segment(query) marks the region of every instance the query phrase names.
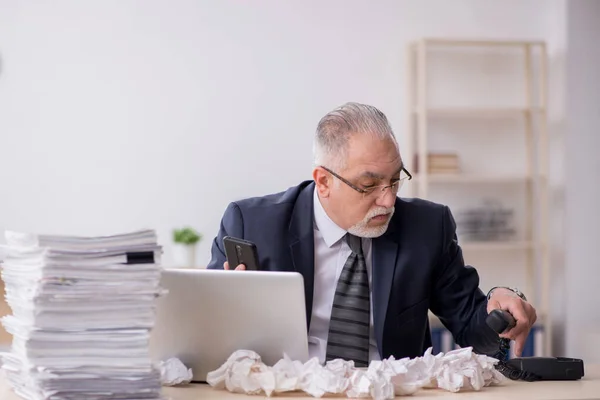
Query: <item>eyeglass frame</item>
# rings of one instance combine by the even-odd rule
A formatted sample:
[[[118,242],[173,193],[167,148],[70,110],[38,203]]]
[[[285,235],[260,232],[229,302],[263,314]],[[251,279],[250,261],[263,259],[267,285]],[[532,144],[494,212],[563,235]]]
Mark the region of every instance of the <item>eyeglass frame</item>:
[[[407,176],[407,177],[400,179],[396,182],[390,185],[383,185],[375,186],[372,191],[360,188],[349,181],[323,165],[319,166],[347,185],[359,193],[363,194],[365,196],[375,193],[376,189],[377,188],[381,187],[381,193],[384,193],[387,188],[392,188],[396,184],[398,184],[398,191],[400,188],[400,183],[407,179],[410,180],[412,179],[412,176],[404,166],[401,168],[401,172],[404,172]]]

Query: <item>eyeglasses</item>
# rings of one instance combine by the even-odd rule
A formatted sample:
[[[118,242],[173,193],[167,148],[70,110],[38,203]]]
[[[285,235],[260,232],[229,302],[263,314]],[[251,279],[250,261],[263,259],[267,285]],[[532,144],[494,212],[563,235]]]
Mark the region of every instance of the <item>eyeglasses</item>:
[[[359,193],[363,194],[363,198],[373,195],[374,196],[378,196],[385,192],[385,190],[389,188],[392,193],[396,195],[406,179],[411,180],[413,176],[403,167],[401,171],[407,175],[399,179],[393,183],[389,185],[382,185],[365,188],[361,188],[355,185],[346,179],[342,177],[326,167],[320,166],[325,170],[344,183]]]

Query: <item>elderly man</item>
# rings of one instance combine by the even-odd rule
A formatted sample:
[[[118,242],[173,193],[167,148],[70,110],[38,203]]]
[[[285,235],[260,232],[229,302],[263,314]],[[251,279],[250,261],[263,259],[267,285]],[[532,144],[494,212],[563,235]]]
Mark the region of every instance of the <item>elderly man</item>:
[[[396,197],[400,186],[411,176],[402,161],[397,142],[385,115],[375,107],[349,102],[324,116],[318,124],[314,141],[314,162],[313,179],[280,193],[233,202],[225,211],[219,232],[212,245],[212,259],[208,267],[229,269],[222,244],[223,237],[228,235],[252,241],[257,245],[261,269],[276,271],[298,271],[304,278],[310,356],[318,357],[321,362],[336,358],[354,360],[356,366],[366,366],[370,361],[393,356],[397,358],[420,356],[431,344],[428,310],[432,311],[451,332],[459,346],[472,346],[478,353],[493,354],[498,350],[499,338],[484,322],[492,309],[505,309],[512,313],[518,324],[503,336],[516,340],[516,353],[520,355],[530,329],[536,319],[536,312],[519,291],[507,288],[495,288],[486,296],[479,288],[479,276],[475,269],[465,265],[455,231],[455,223],[448,207],[421,199],[407,199]]]

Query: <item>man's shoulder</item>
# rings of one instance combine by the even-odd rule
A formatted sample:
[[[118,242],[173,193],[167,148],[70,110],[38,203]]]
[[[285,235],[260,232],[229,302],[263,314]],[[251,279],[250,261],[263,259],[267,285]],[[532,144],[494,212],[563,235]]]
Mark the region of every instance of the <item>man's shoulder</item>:
[[[304,181],[298,185],[287,188],[286,190],[261,196],[249,197],[234,202],[241,210],[264,209],[282,208],[293,207],[301,193],[305,190],[310,190],[310,187],[315,185],[313,181]]]
[[[396,208],[399,208],[414,212],[418,212],[429,213],[433,212],[436,213],[444,213],[447,207],[445,204],[438,203],[433,201],[420,198],[398,197],[395,204]]]
[[[412,226],[418,225],[423,226],[437,226],[447,219],[450,212],[448,207],[444,204],[438,203],[433,201],[420,198],[408,198],[400,197],[396,199],[394,220],[395,219],[398,224],[406,225],[407,222]]]
[[[396,200],[395,211],[390,226],[390,231],[399,233],[401,237],[408,238],[419,243],[437,243],[437,238],[443,238],[445,232],[453,231],[454,223],[449,209],[446,205],[432,201],[419,198],[399,198]]]

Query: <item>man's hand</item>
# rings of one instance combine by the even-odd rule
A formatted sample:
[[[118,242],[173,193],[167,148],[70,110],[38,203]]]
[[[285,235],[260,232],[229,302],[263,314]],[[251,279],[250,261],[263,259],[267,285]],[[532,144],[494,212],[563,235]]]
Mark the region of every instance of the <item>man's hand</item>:
[[[487,305],[487,310],[488,314],[495,309],[499,309],[506,310],[512,314],[516,321],[516,325],[510,330],[500,335],[501,337],[511,339],[515,341],[515,352],[516,356],[520,357],[522,353],[525,343],[531,328],[537,319],[536,311],[532,305],[522,299],[515,293],[509,289],[501,288],[496,288],[493,291]]]
[[[240,264],[234,269],[237,270],[244,270],[246,269],[244,264]],[[224,270],[230,270],[229,264],[226,260],[224,263]]]

